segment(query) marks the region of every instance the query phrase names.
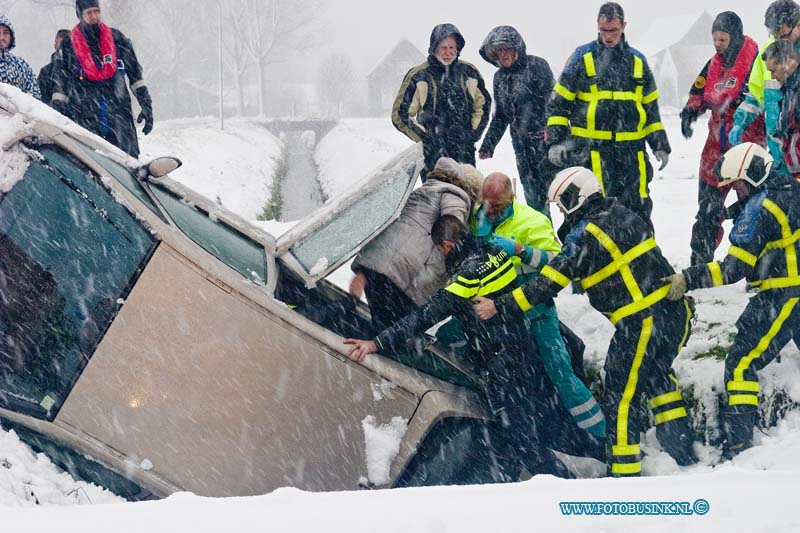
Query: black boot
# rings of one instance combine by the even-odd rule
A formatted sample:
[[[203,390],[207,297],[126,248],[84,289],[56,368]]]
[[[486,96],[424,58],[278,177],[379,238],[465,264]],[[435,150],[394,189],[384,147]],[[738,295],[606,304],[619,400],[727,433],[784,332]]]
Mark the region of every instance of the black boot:
[[[725,431],[726,438],[723,443],[722,454],[723,458],[727,459],[731,459],[743,451],[753,446],[753,432],[755,425],[757,413],[755,408],[742,408],[746,406],[734,406],[729,408],[727,412],[723,414],[723,427]]]

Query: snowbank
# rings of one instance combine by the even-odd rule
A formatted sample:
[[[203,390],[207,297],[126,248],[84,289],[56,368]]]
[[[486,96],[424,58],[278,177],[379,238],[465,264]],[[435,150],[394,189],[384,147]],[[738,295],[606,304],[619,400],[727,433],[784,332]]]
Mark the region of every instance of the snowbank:
[[[256,220],[269,199],[275,166],[281,155],[282,143],[262,126],[246,121],[226,121],[224,132],[219,130],[215,121],[211,120],[183,120],[158,122],[152,133],[146,137],[140,137],[141,149],[140,160],[147,161],[159,156],[172,155],[182,160],[183,166],[169,176],[249,220]]]

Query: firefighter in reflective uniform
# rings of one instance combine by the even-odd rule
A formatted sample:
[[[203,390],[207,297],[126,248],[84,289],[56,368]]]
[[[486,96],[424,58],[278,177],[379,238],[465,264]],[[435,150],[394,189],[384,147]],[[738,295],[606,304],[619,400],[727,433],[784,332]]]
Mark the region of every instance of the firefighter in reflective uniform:
[[[479,241],[455,216],[445,214],[434,225],[430,235],[446,256],[446,266],[452,280],[445,288],[438,291],[429,302],[383,331],[372,340],[346,339],[345,343],[351,345],[349,356],[358,362],[371,352],[397,353],[405,351],[407,341],[450,315],[461,322],[470,344],[470,361],[480,374],[491,411],[502,422],[504,438],[516,452],[522,462],[532,474],[546,473],[564,477],[572,477],[561,461],[549,450],[540,445],[539,433],[547,430],[537,428],[537,418],[553,426],[560,424],[551,413],[543,411],[542,396],[552,396],[552,385],[545,381],[545,373],[540,360],[526,355],[537,352],[523,315],[515,316],[506,321],[498,319],[482,322],[472,312],[470,298],[480,295],[495,296],[508,293],[518,285],[514,264],[510,256],[500,247]],[[568,416],[562,407],[560,418],[568,421]]]
[[[614,476],[635,476],[641,473],[640,443],[640,400],[644,394],[653,413],[658,439],[663,447],[681,466],[697,462],[692,447],[692,426],[676,379],[671,371],[672,362],[688,338],[692,313],[686,300],[672,301],[664,299],[670,287],[661,279],[675,272],[663,256],[647,226],[641,218],[612,198],[604,198],[597,178],[589,169],[573,167],[559,172],[548,191],[549,200],[556,203],[564,214],[569,230],[560,253],[529,283],[492,301],[484,298],[475,299],[473,309],[480,318],[487,319],[499,313],[500,318],[509,319],[552,297],[574,280],[579,280],[594,308],[606,315],[616,328],[605,362],[605,388],[602,403],[606,418],[609,473]]]
[[[550,145],[547,158],[558,167],[576,165],[591,168],[598,178],[605,195],[618,198],[621,204],[637,213],[651,227],[652,202],[648,187],[654,173],[644,146],[647,142],[661,164],[660,170],[667,165],[670,147],[658,110],[658,93],[652,73],[643,54],[629,46],[624,37],[624,14],[619,4],[607,3],[602,6],[598,18],[599,40],[577,48],[565,66],[548,107],[547,138]]]
[[[751,190],[749,199],[742,213],[736,218],[730,237],[731,247],[723,261],[694,266],[668,278],[671,283],[670,298],[681,298],[686,290],[730,284],[746,278],[760,289],[750,300],[737,322],[737,334],[725,360],[725,382],[727,397],[727,410],[724,417],[726,440],[723,446],[724,456],[730,457],[751,446],[757,414],[759,386],[757,372],[771,362],[781,350],[800,330],[800,273],[798,269],[798,239],[800,235],[800,184],[772,168],[773,160],[769,151],[753,143],[745,143],[728,150],[718,164],[718,172],[722,179],[720,186],[743,180]]]

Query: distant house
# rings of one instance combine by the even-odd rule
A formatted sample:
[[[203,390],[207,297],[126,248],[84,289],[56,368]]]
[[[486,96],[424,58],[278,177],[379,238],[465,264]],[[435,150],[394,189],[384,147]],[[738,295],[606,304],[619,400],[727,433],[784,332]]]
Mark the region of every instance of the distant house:
[[[406,39],[402,39],[380,60],[367,76],[369,112],[371,116],[389,115],[394,101],[405,74],[412,68],[422,63],[426,57],[422,52]]]
[[[632,43],[634,47],[640,49],[647,57],[659,91],[661,108],[669,106],[679,108],[683,106],[688,96],[689,89],[705,64],[715,54],[711,33],[713,18],[710,14],[704,12],[698,16],[673,16],[659,17],[644,35],[640,43]]]

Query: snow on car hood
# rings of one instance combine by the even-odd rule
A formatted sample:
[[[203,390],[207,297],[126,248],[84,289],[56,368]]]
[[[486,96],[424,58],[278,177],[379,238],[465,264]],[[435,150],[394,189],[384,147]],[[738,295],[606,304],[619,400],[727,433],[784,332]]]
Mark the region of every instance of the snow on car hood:
[[[13,150],[0,152],[0,193],[7,193],[24,177],[29,165],[30,159],[22,150],[15,147]]]

